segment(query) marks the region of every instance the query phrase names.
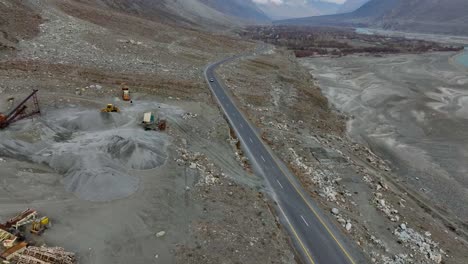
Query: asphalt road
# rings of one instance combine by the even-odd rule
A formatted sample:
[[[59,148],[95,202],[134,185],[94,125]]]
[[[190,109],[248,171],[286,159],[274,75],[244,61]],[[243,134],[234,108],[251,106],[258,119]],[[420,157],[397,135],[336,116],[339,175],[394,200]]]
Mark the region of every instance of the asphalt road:
[[[270,148],[265,145],[254,128],[238,109],[229,95],[223,83],[215,74],[215,69],[222,64],[229,62],[243,56],[255,55],[251,53],[231,57],[207,66],[205,70],[205,77],[214,95],[240,140],[245,151],[254,167],[256,172],[262,174],[268,185],[272,198],[277,204],[278,215],[283,225],[288,231],[296,249],[301,256],[304,263],[319,264],[338,264],[345,263],[358,264],[367,262],[358,251],[343,235],[305,191],[295,177],[287,168],[272,152]]]

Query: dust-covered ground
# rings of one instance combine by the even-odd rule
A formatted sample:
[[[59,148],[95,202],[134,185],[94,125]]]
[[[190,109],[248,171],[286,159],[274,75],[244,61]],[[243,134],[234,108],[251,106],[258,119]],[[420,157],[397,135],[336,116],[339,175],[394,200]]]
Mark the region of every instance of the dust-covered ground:
[[[322,94],[315,80],[306,68],[302,67],[291,52],[274,48],[260,56],[242,59],[222,67],[218,72],[248,116],[259,128],[263,138],[268,141],[272,148],[288,165],[315,199],[329,212],[329,217],[336,220],[336,224],[355,241],[373,263],[465,263],[468,257],[466,239],[463,223],[445,215],[444,211],[434,206],[429,200],[410,189],[399,178],[398,171],[392,171],[392,166],[380,158],[364,145],[357,143],[346,134],[346,122],[353,117],[332,109],[332,106]],[[322,67],[318,63],[316,68]],[[341,93],[336,94],[338,99]]]
[[[262,195],[262,180],[245,170],[229,127],[210,96],[210,92],[203,79],[203,68],[208,62],[253,48],[255,44],[239,40],[234,36],[203,32],[83,4],[78,1],[23,1],[21,6],[14,1],[1,0],[0,8],[5,14],[17,10],[13,15],[27,23],[0,23],[3,35],[21,32],[8,40],[0,39],[6,46],[0,48],[0,111],[6,113],[35,88],[39,89],[40,116],[19,121],[0,132],[0,189],[0,218],[2,222],[27,208],[33,208],[51,219],[52,225],[40,240],[50,246],[60,246],[77,254],[80,263],[295,263],[295,258],[287,238],[277,222],[269,200]],[[146,111],[152,111],[167,120],[168,128],[165,132],[146,131],[139,125]],[[121,101],[121,83],[129,85],[133,103]],[[99,113],[108,102],[121,108],[121,113]]]
[[[429,53],[421,55],[387,56],[382,58],[354,56],[336,59],[327,58],[302,61],[317,77],[326,95],[337,108],[354,116],[348,127],[350,136],[371,146],[373,150],[391,162],[399,176],[400,180],[431,200],[436,205],[455,215],[468,226],[468,209],[463,206],[468,200],[467,170],[468,124],[466,120],[468,111],[466,103],[468,78],[468,71],[454,66],[448,62],[454,53]]]
[[[77,253],[80,263],[204,263],[291,263],[295,261],[287,240],[270,209],[269,201],[259,192],[261,184],[259,179],[245,172],[235,154],[236,149],[230,136],[229,128],[216,108],[199,103],[174,100],[159,104],[157,99],[146,101],[136,99],[132,105],[120,103],[122,113],[99,113],[100,101],[88,97],[62,96],[57,100],[40,95],[43,115],[33,120],[23,120],[2,131],[0,136],[2,161],[0,165],[3,192],[0,198],[0,217],[5,220],[24,208],[33,208],[52,219],[53,225],[43,236],[44,242],[53,246],[59,245]],[[144,111],[154,111],[168,119],[169,129],[164,132],[146,131],[138,124]]]

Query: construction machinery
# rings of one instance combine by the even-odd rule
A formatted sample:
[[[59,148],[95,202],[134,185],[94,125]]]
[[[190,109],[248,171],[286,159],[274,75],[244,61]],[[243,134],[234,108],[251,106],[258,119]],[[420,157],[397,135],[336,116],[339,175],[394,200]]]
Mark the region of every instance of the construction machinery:
[[[163,131],[166,129],[167,125],[167,123],[165,119],[157,118],[155,117],[154,113],[150,112],[146,112],[145,114],[144,112],[142,124],[145,130],[156,130],[154,131],[160,130],[158,131]]]
[[[25,217],[18,221],[13,225],[14,228],[18,230],[21,227],[29,224],[34,222],[36,219],[38,215],[37,211],[33,211],[29,214],[25,215]]]
[[[49,226],[50,222],[49,218],[45,216],[40,218],[37,211],[29,208],[10,219],[4,224],[0,224],[0,242],[4,240],[11,239],[15,236],[20,233],[20,229],[23,230],[25,229],[21,227],[31,224],[31,233],[39,235],[42,234],[45,229]],[[11,237],[7,235],[11,233]]]
[[[7,127],[12,123],[25,118],[30,117],[34,115],[40,114],[40,110],[37,95],[38,90],[33,90],[31,94],[25,98],[22,102],[15,107],[7,114],[0,113],[0,129],[3,129]],[[27,104],[29,100],[32,100],[33,104],[33,108],[31,111],[27,111],[28,108],[26,104]]]
[[[63,248],[57,247],[43,247],[45,246],[39,247],[32,246],[28,247],[19,254],[16,259],[16,264],[72,264],[76,263],[76,258],[74,253],[66,252]]]
[[[1,258],[4,259],[8,261],[15,257],[19,254],[25,251],[28,244],[27,242],[19,242],[18,244],[14,245],[3,252],[0,255]]]
[[[50,221],[48,217],[45,216],[41,218],[33,221],[32,224],[30,232],[37,235],[40,235],[49,227]]]
[[[19,227],[18,223],[22,221],[24,220],[22,219],[28,218],[32,215],[37,215],[37,213],[35,210],[28,208],[7,221],[6,223],[2,224],[0,224],[0,229],[8,230],[9,228],[14,227]]]
[[[130,101],[131,99],[129,89],[130,88],[125,85],[127,84],[122,84],[122,99],[125,101]]]
[[[120,112],[120,109],[116,106],[112,104],[107,104],[106,108],[103,108],[101,111],[101,112],[106,113],[116,112]]]
[[[68,252],[64,249],[60,247],[48,247],[44,246],[38,247],[34,246],[41,240],[37,240],[32,236],[26,236],[22,233],[28,229],[24,226],[31,222],[31,227],[30,232],[37,235],[41,234],[50,226],[50,221],[48,217],[38,217],[38,212],[31,209],[24,210],[4,223],[0,225],[0,263],[31,264],[76,264],[77,260],[74,253]]]
[[[13,239],[16,240],[16,237],[14,235],[9,232],[2,229],[0,229],[0,242],[3,242],[8,241]]]

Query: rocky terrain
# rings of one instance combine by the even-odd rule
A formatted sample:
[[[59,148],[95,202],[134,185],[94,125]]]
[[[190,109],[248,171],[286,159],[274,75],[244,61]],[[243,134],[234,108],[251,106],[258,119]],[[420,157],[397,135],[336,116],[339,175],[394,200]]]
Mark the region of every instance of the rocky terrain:
[[[295,263],[295,258],[286,236],[278,224],[269,199],[261,193],[262,180],[245,169],[229,127],[210,96],[210,92],[203,79],[203,68],[209,62],[254,48],[255,44],[232,35],[201,31],[189,21],[184,26],[167,20],[164,16],[148,19],[146,14],[100,4],[111,2],[78,1],[30,0],[21,2],[1,0],[0,12],[7,17],[0,22],[2,33],[0,56],[1,95],[0,112],[7,112],[34,88],[39,89],[39,99],[42,115],[15,123],[0,132],[0,172],[2,182],[0,200],[0,218],[2,222],[27,208],[33,208],[47,215],[54,225],[40,238],[43,244],[58,246],[75,253],[80,263]],[[146,131],[139,125],[146,111],[152,111],[167,120],[168,128],[165,132]],[[122,101],[120,87],[123,82],[131,89],[132,103]],[[121,113],[99,114],[108,102],[120,107]]]
[[[305,69],[300,66],[293,53],[279,48],[274,48],[260,56],[244,59],[222,67],[218,72],[224,79],[239,104],[244,106],[243,110],[260,129],[262,136],[298,177],[313,197],[317,199],[331,218],[336,220],[335,224],[356,241],[371,263],[465,263],[467,258],[467,247],[465,231],[462,224],[444,216],[444,212],[435,208],[425,199],[399,181],[398,176],[389,163],[381,159],[368,148],[355,142],[345,134],[347,120],[351,118],[342,113],[331,110],[328,101],[322,94],[314,79]]]
[[[199,1],[175,1],[170,5],[137,1],[131,8],[119,1],[59,0],[33,0],[21,1],[0,0],[1,21],[0,78],[0,112],[6,112],[34,88],[38,89],[42,116],[20,121],[0,132],[0,173],[2,181],[0,200],[0,220],[5,220],[24,208],[36,208],[51,218],[54,225],[41,236],[43,244],[62,247],[75,253],[81,263],[298,263],[288,238],[278,222],[271,201],[265,194],[262,179],[251,173],[248,162],[240,150],[239,144],[216,105],[203,78],[203,67],[211,61],[255,49],[256,43],[229,34],[232,17],[217,10],[203,9]],[[271,47],[268,52],[223,66],[218,72],[224,79],[241,108],[260,129],[262,137],[285,162],[338,227],[353,239],[372,263],[466,263],[466,235],[459,225],[397,180],[391,166],[366,147],[354,142],[346,136],[346,123],[350,118],[333,110],[308,71],[299,65],[293,52]],[[144,131],[140,124],[143,113],[150,110],[168,121],[167,131]],[[120,87],[123,82],[131,88],[132,103],[122,101]],[[120,107],[121,113],[98,113],[108,102]],[[202,31],[199,26],[214,19],[218,22],[207,26],[208,30],[229,29],[222,33]],[[178,4],[197,8],[178,9]]]

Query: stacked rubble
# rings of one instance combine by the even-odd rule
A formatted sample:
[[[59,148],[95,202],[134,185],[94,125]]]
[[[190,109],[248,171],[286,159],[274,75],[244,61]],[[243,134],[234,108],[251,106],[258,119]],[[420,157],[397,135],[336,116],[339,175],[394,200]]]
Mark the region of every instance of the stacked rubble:
[[[29,247],[17,256],[16,264],[72,264],[76,263],[75,254],[66,251],[60,247],[54,247],[50,248],[46,247]]]
[[[394,234],[396,235],[399,242],[408,247],[414,252],[420,253],[426,257],[429,261],[436,263],[442,263],[442,254],[444,254],[444,250],[440,249],[438,243],[434,242],[431,238],[431,233],[427,232],[423,235],[413,229],[406,226],[403,222],[398,228],[394,230]]]

